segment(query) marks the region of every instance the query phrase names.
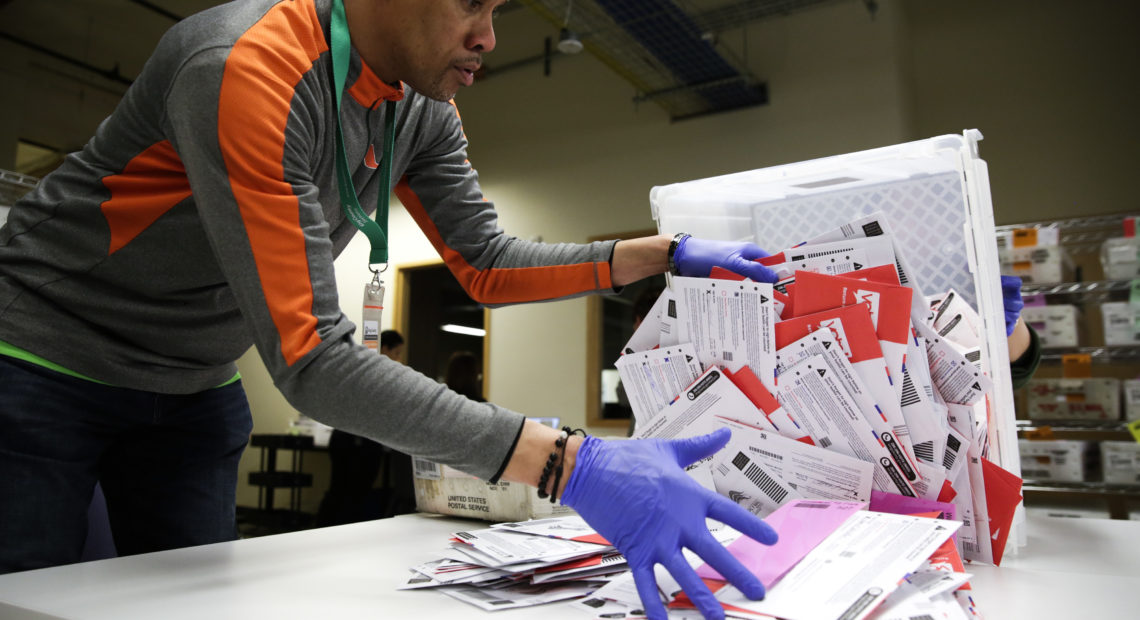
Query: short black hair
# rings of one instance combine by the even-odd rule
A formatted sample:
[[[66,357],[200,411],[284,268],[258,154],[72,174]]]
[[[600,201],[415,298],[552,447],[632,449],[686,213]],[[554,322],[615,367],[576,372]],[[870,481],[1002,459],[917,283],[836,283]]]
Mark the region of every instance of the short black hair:
[[[642,290],[635,299],[633,305],[633,314],[635,319],[645,320],[653,306],[664,290],[664,286],[651,285]]]
[[[390,349],[404,344],[404,339],[398,331],[394,330],[385,330],[380,333],[380,347],[383,348]]]

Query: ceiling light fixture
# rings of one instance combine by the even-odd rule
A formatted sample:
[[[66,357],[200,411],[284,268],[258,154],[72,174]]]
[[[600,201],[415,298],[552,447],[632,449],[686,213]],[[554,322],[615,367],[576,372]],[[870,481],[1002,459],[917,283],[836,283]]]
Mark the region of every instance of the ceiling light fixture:
[[[577,34],[569,28],[570,17],[573,4],[572,0],[568,4],[563,26],[560,30],[557,48],[560,53],[567,54],[575,54],[580,53],[583,49],[583,45]]]
[[[443,331],[451,333],[480,337],[485,337],[486,333],[485,329],[464,326],[453,324],[444,324],[439,328]]]

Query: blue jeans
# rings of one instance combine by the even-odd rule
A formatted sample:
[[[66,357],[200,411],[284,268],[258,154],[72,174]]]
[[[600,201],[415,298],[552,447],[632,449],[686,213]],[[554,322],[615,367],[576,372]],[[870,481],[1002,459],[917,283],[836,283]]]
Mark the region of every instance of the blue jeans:
[[[169,395],[108,386],[73,377],[0,355],[0,573],[78,562],[85,542],[88,506],[97,480],[102,485],[117,553],[127,555],[236,539],[235,500],[238,462],[252,431],[251,413],[240,382],[190,395]]]

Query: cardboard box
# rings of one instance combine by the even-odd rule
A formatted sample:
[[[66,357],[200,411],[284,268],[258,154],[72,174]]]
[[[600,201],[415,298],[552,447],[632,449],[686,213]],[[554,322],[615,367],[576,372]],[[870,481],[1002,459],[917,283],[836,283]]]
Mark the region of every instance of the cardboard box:
[[[1019,444],[1022,477],[1027,481],[1056,482],[1083,482],[1088,480],[1088,473],[1091,469],[1090,462],[1092,454],[1090,442],[1069,440],[1030,440],[1020,439]]]
[[[1041,306],[1026,306],[1021,313],[1022,318],[1033,327],[1038,334],[1043,348],[1068,347],[1078,347],[1083,340],[1082,331],[1081,313],[1077,306],[1068,304],[1058,304]]]
[[[509,522],[573,514],[573,510],[558,503],[552,505],[548,499],[539,499],[535,489],[523,484],[504,482],[492,484],[458,470],[417,457],[413,457],[414,483],[417,511],[473,518],[496,522]]]
[[[1120,441],[1105,441],[1100,443],[1101,449],[1101,459],[1104,482],[1109,485],[1125,485],[1140,486],[1140,443]]]
[[[1103,320],[1105,344],[1110,346],[1123,345],[1133,345],[1140,344],[1140,333],[1136,328],[1136,309],[1128,302],[1107,302],[1100,305]]]
[[[1124,405],[1124,415],[1125,421],[1130,422],[1140,419],[1140,380],[1134,379],[1123,381]]]
[[[1033,516],[1039,516],[1055,518],[1090,518],[1111,519],[1111,513],[1107,508],[1101,507],[1050,506],[1026,506],[1026,513]]]
[[[1105,278],[1111,280],[1129,280],[1140,276],[1140,238],[1134,237],[1118,237],[1107,239],[1102,243],[1100,259],[1105,274]]]
[[[1002,274],[1019,276],[1025,284],[1056,283],[1072,281],[1073,276],[1073,262],[1062,246],[1007,247],[1002,249],[999,244],[999,259]]]
[[[1033,379],[1026,386],[1026,405],[1028,417],[1034,420],[1059,420],[1112,421],[1119,420],[1121,416],[1120,393],[1120,380],[1113,378],[1090,378],[1088,379]]]

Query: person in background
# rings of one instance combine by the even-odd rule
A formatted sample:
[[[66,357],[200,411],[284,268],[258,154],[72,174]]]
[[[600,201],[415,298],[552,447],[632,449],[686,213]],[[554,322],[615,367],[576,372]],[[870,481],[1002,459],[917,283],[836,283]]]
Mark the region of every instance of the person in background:
[[[451,354],[447,364],[444,383],[455,392],[471,400],[478,402],[485,402],[482,390],[482,379],[481,365],[477,356],[469,351],[456,351]]]
[[[1002,275],[1001,282],[1008,349],[1011,366],[1011,380],[1014,390],[1022,387],[1030,380],[1040,364],[1042,353],[1039,338],[1034,330],[1019,316],[1024,305],[1021,293],[1022,280],[1018,277]]]
[[[723,610],[681,553],[692,549],[752,599],[764,596],[762,583],[716,541],[705,525],[710,516],[767,545],[777,536],[765,522],[691,479],[682,468],[726,446],[728,430],[685,440],[612,440],[564,434],[497,405],[472,401],[359,343],[340,305],[334,262],[371,211],[386,226],[386,197],[393,191],[473,300],[491,306],[603,294],[663,272],[706,277],[715,265],[767,283],[776,276],[752,260],[767,254],[755,245],[666,235],[584,244],[531,242],[505,234],[479,183],[453,96],[472,83],[485,55],[496,46],[493,17],[506,0],[236,0],[181,20],[165,35],[118,105],[89,142],[12,208],[0,240],[0,573],[76,562],[83,546],[84,518],[96,481],[102,482],[117,550],[124,555],[235,539],[236,470],[253,424],[235,361],[253,345],[288,403],[317,421],[494,482],[500,479],[528,484],[571,507],[627,557],[648,616],[665,618],[653,566],[664,565],[707,617],[723,617]]]
[[[329,438],[330,484],[320,504],[315,524],[318,528],[388,517],[415,511],[415,503],[412,476],[411,457],[365,437],[334,428]],[[405,340],[397,330],[383,330],[379,336],[379,353],[395,361],[403,363]],[[380,472],[384,472],[383,485],[379,489],[373,488]]]

